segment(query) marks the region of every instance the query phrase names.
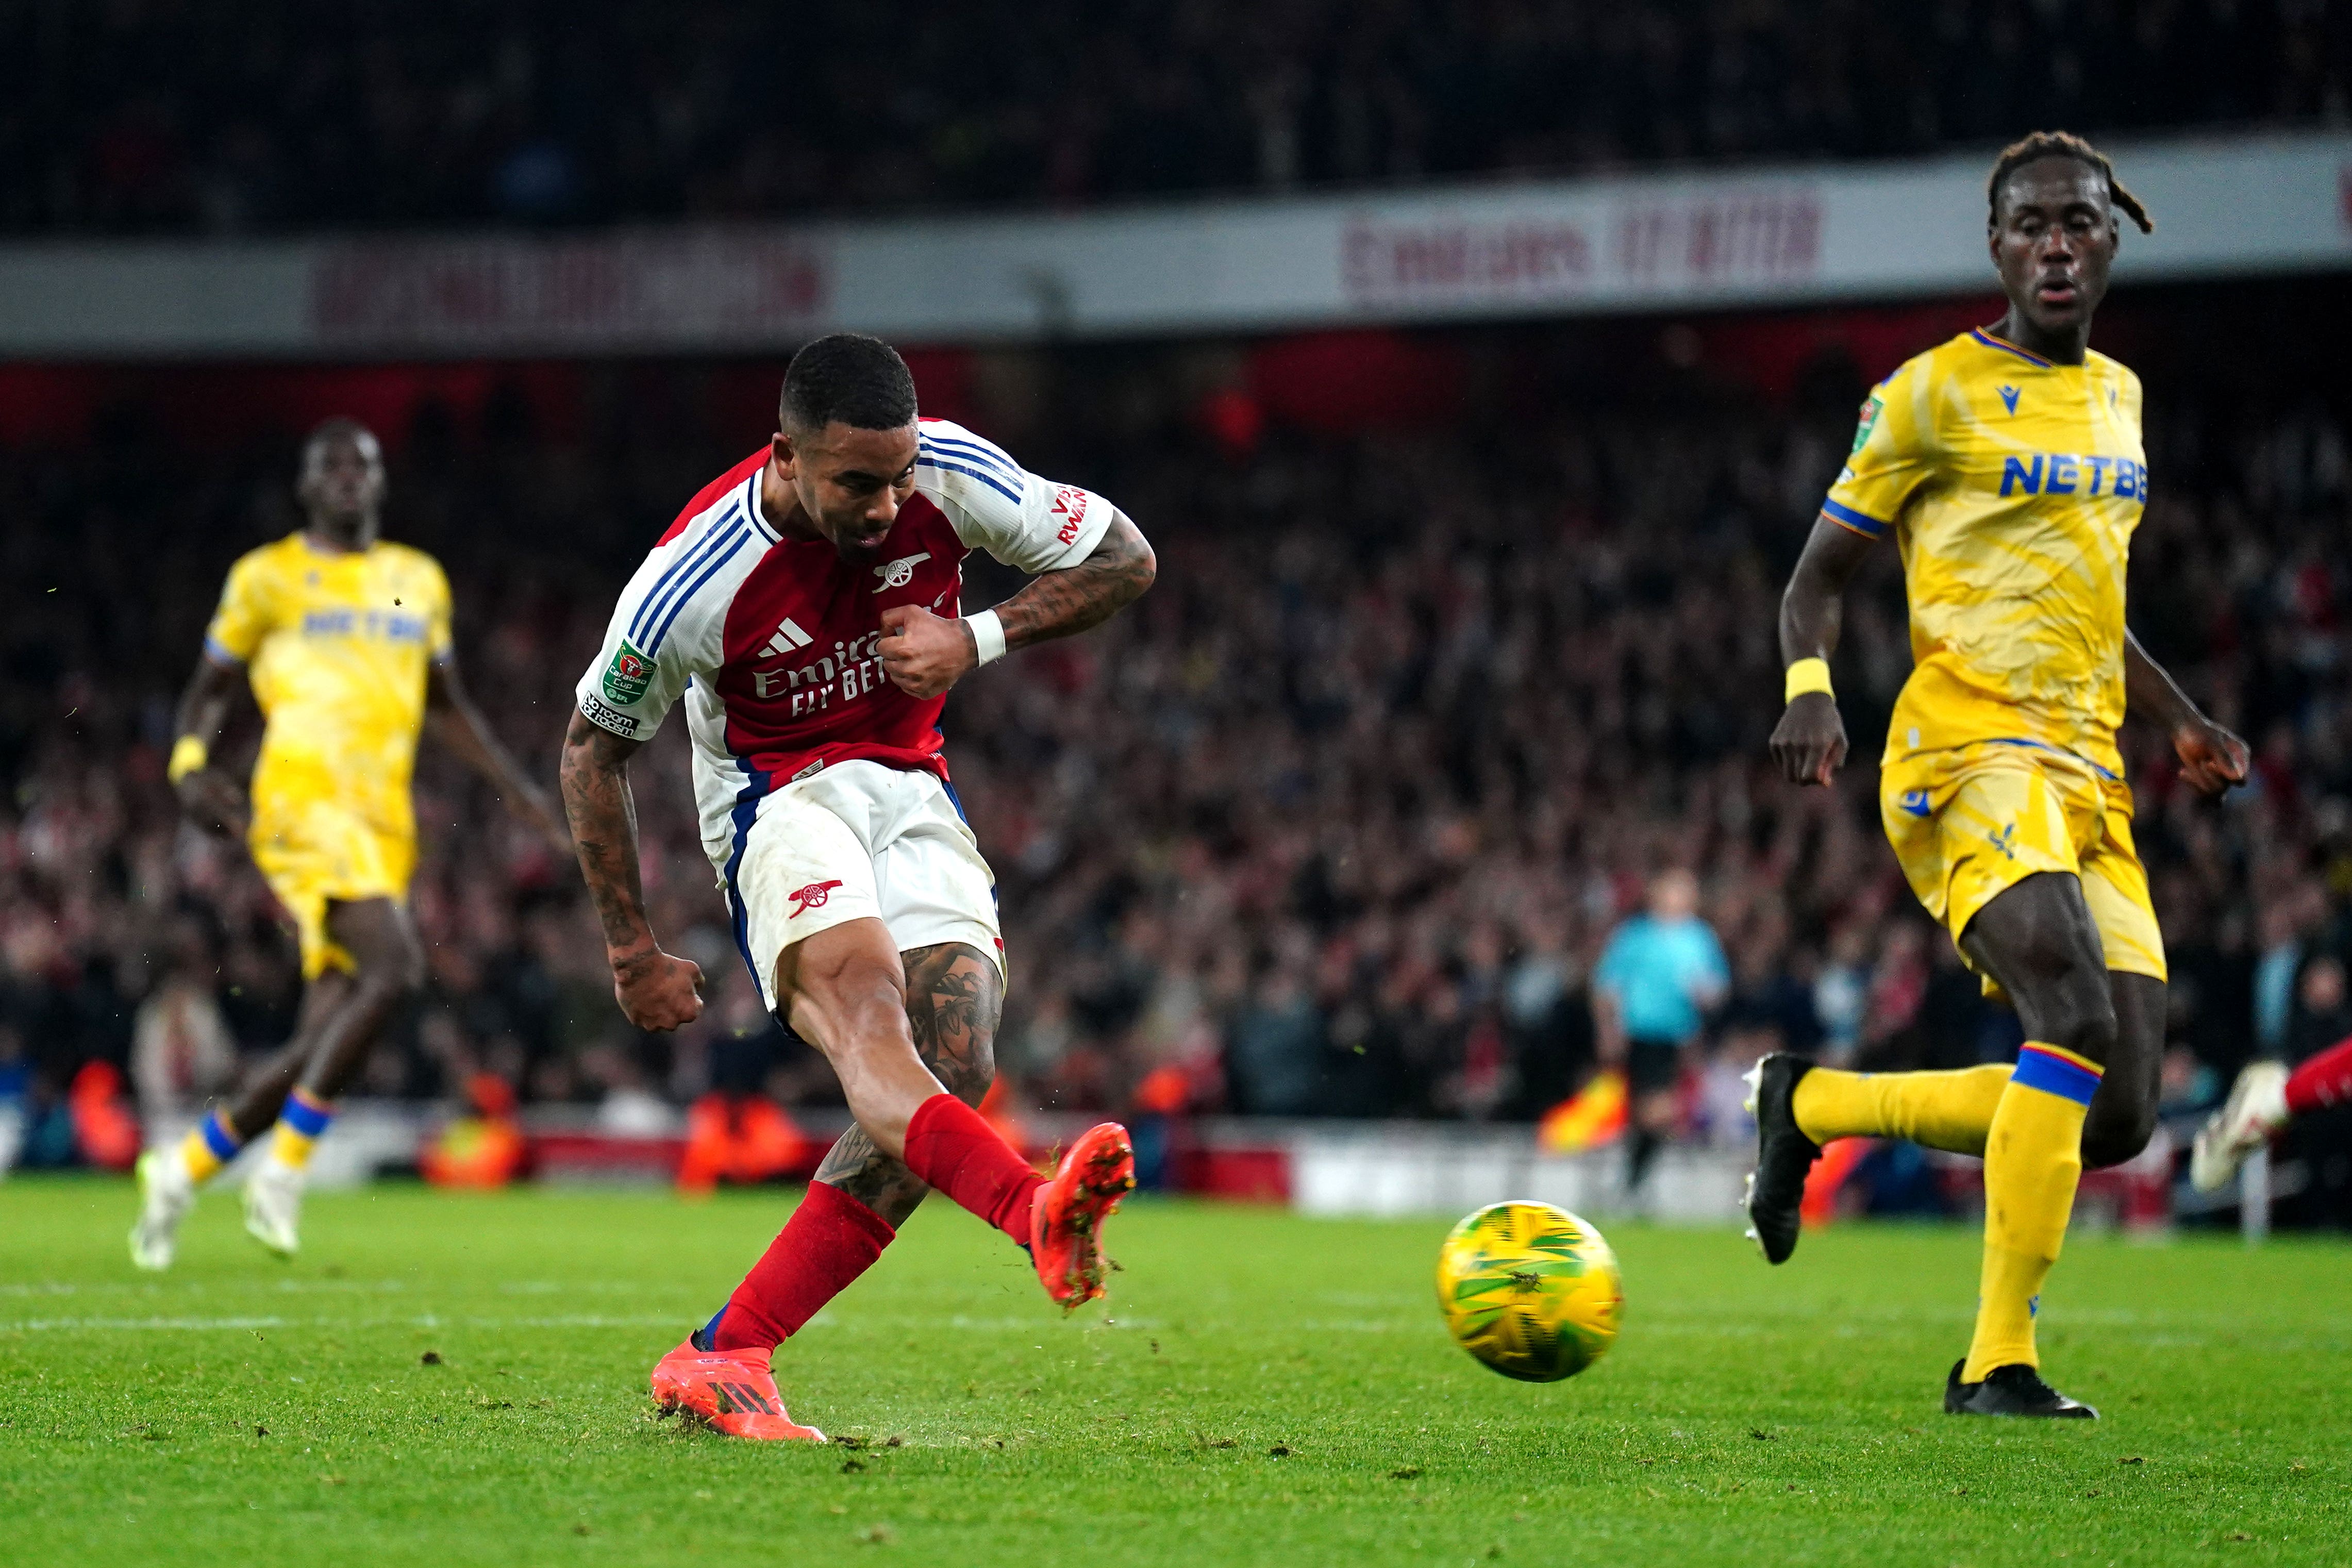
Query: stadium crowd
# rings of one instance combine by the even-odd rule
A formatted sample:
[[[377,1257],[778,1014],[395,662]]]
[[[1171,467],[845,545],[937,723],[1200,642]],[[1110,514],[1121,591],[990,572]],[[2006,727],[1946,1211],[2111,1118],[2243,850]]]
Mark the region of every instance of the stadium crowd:
[[[1855,759],[1834,791],[1793,791],[1769,780],[1762,742],[1780,708],[1774,610],[1781,578],[1848,444],[1861,376],[1833,353],[1768,399],[1713,370],[1677,331],[1615,326],[1657,342],[1629,357],[1570,327],[1429,342],[1496,358],[1441,416],[1403,409],[1351,436],[1306,429],[1191,349],[1030,356],[1028,397],[1003,403],[995,430],[1034,468],[1111,494],[1153,534],[1162,563],[1159,588],[1107,629],[992,667],[950,705],[950,762],[1001,883],[1013,981],[1000,1056],[1020,1099],[1041,1107],[1528,1120],[1577,1087],[1594,1061],[1589,974],[1602,945],[1662,868],[1692,869],[1732,974],[1685,1087],[1689,1135],[1737,1135],[1736,1071],[1777,1040],[1863,1064],[1958,1064],[2001,1056],[2015,1039],[1905,889],[1877,827],[1872,763],[1908,658],[1892,551],[1852,607],[1838,667]],[[181,826],[162,776],[173,703],[227,563],[293,526],[286,437],[190,451],[133,405],[100,416],[87,439],[0,447],[9,679],[0,702],[0,1082],[54,1108],[86,1063],[116,1063],[158,1109],[215,1090],[236,1058],[282,1037],[297,990],[290,946],[243,853]],[[2178,786],[2160,738],[2132,731],[2140,833],[2173,958],[2176,1099],[2208,1098],[2255,1048],[2299,1054],[2352,1030],[2352,682],[2346,422],[2263,381],[2151,377],[2150,462],[2158,482],[2135,551],[2134,622],[2146,642],[2258,752],[2255,782],[2216,808]],[[426,742],[415,907],[431,949],[430,995],[370,1068],[366,1092],[428,1098],[487,1069],[535,1102],[646,1108],[727,1083],[811,1101],[835,1093],[821,1064],[769,1027],[734,952],[694,828],[680,725],[670,725],[635,770],[656,925],[711,975],[713,1009],[677,1039],[634,1036],[618,1016],[578,879]],[[467,680],[510,745],[549,762],[614,590],[679,502],[758,437],[701,417],[691,366],[600,371],[573,416],[551,420],[511,387],[463,418],[428,402],[394,438],[390,533],[437,552],[454,578]],[[58,1118],[35,1115],[29,1158],[63,1158]],[[975,562],[973,603],[1005,587]]]
[[[770,5],[716,0],[651,8],[598,0],[503,5],[155,0],[88,6],[0,2],[0,233],[244,232],[327,227],[764,217],[1011,202],[1066,205],[1121,197],[1440,176],[1570,173],[1674,160],[1892,156],[1999,144],[2031,120],[2095,133],[2209,126],[2342,124],[2352,110],[2352,6],[2318,1],[1947,0],[1916,7],[1764,0],[1625,0],[1608,5],[1424,0],[1150,3]]]

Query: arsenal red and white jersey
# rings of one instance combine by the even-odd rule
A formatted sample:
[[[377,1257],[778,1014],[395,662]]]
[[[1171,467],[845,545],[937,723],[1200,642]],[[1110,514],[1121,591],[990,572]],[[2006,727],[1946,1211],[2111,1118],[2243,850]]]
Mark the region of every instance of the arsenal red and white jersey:
[[[576,689],[579,710],[587,720],[625,739],[646,740],[685,695],[704,847],[722,868],[767,794],[830,763],[858,758],[946,777],[938,720],[945,698],[913,699],[886,679],[878,652],[883,610],[913,603],[948,618],[961,616],[961,561],[975,547],[1030,574],[1073,565],[1094,550],[1115,510],[1103,498],[1030,474],[994,445],[946,420],[921,421],[915,493],[901,509],[875,566],[845,563],[826,542],[782,538],[759,504],[767,448],[744,459],[698,494],[658,542],[622,594],[602,649]]]

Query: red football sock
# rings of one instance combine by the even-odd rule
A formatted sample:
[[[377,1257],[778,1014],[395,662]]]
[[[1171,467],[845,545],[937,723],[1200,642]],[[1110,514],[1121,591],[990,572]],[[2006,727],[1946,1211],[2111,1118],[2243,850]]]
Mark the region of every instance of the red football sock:
[[[2284,1101],[2291,1115],[2301,1115],[2315,1110],[2352,1101],[2352,1037],[2348,1037],[2294,1068],[2284,1086]]]
[[[828,1184],[814,1183],[786,1225],[706,1330],[709,1349],[720,1351],[751,1348],[772,1349],[788,1338],[875,1262],[896,1234],[892,1226],[857,1200]]]
[[[926,1100],[908,1121],[903,1161],[919,1179],[1024,1246],[1029,1246],[1031,1197],[1043,1181],[1027,1163],[977,1112],[950,1093],[941,1093]]]

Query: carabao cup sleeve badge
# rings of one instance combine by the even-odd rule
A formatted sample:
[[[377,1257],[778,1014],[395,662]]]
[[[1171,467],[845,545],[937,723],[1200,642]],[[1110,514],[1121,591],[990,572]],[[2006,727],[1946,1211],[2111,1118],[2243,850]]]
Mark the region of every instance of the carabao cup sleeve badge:
[[[1885,406],[1883,398],[1874,391],[1863,405],[1852,447],[1852,454],[1859,454],[1865,445]]]
[[[652,673],[652,664],[647,656],[636,649],[625,639],[614,655],[602,679],[602,686],[606,698],[614,703],[625,706],[635,704],[646,694]]]

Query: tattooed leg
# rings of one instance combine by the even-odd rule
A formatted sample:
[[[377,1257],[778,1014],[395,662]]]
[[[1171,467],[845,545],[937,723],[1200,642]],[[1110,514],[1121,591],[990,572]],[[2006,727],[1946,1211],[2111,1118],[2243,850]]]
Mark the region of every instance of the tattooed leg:
[[[946,943],[905,951],[902,956],[907,976],[906,1010],[918,1055],[947,1090],[976,1108],[992,1081],[994,1041],[1003,1011],[1003,982],[994,961],[970,944]],[[815,1180],[841,1189],[896,1227],[908,1217],[929,1190],[901,1162],[882,1152],[861,1128],[853,1125],[835,1144],[816,1173]]]

